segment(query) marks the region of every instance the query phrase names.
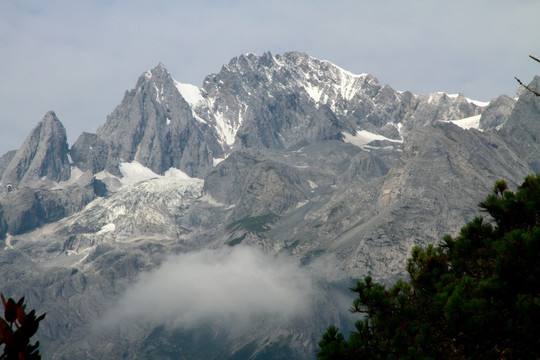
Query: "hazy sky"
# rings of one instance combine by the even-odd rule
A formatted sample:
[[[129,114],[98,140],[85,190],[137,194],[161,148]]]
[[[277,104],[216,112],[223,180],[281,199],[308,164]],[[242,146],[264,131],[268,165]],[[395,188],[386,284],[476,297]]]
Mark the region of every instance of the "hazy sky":
[[[0,155],[9,150],[19,148],[31,129],[39,122],[48,110],[54,110],[67,129],[70,146],[83,131],[94,132],[120,102],[126,90],[132,89],[141,73],[162,62],[176,80],[201,86],[205,76],[216,72],[233,57],[251,51],[260,55],[267,50],[279,55],[288,50],[302,51],[317,58],[328,60],[354,73],[369,73],[398,90],[409,90],[417,94],[438,91],[461,93],[468,97],[486,101],[504,93],[513,96],[517,89],[516,76],[527,82],[540,72],[540,65],[529,59],[528,54],[540,55],[540,1],[536,0],[372,1],[242,0],[152,1],[122,0],[0,0]]]

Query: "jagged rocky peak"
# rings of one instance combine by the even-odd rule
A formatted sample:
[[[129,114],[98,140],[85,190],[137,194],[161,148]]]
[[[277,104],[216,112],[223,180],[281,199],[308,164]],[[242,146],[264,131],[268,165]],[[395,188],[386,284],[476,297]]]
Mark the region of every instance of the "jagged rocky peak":
[[[503,127],[510,115],[517,100],[506,95],[501,95],[490,102],[483,112],[479,124],[480,128],[484,130],[498,130]]]
[[[417,118],[422,118],[430,120],[422,125],[440,120],[447,121],[463,119],[473,116],[480,115],[488,104],[466,98],[463,94],[449,94],[442,92],[436,92],[417,96],[416,95],[417,106],[414,115]]]
[[[330,139],[339,139],[344,128],[354,133],[351,117],[344,119],[356,109],[353,104],[375,95],[380,87],[375,79],[365,74],[354,75],[328,62],[315,59],[305,54],[294,52],[288,52],[283,55],[272,56],[269,51],[260,56],[250,53],[235,57],[216,74],[208,75],[204,81],[202,91],[208,102],[208,110],[199,109],[197,113],[202,117],[208,114],[209,123],[214,125],[220,142],[225,149],[235,149],[247,147],[262,147],[284,149],[302,141],[309,143]]]
[[[250,147],[286,149],[300,142],[313,143],[322,140],[346,138],[356,143],[365,141],[357,137],[364,131],[399,142],[414,128],[442,120],[449,121],[459,120],[479,115],[486,105],[466,98],[461,94],[453,95],[438,93],[415,95],[407,91],[400,92],[387,85],[381,85],[376,78],[368,74],[354,74],[326,60],[320,60],[303,53],[290,51],[274,57],[269,51],[260,56],[249,53],[234,58],[217,73],[205,78],[202,90],[207,106],[198,108],[197,113],[216,129],[218,140],[226,150]]]
[[[213,152],[219,152],[220,148],[212,138],[205,135],[209,126],[203,121],[195,119],[190,105],[182,95],[175,81],[161,63],[154,68],[142,74],[133,90],[127,91],[120,105],[109,115],[105,124],[97,130],[97,135],[104,140],[109,148],[107,168],[116,166],[113,162],[119,163],[136,161],[161,175],[171,167],[175,167],[186,172],[189,176],[201,176],[211,169],[213,161]]]
[[[248,68],[252,70],[257,67],[261,65],[269,67],[275,64],[274,58],[270,52],[264,52],[263,56],[259,56],[251,52],[241,55],[238,57],[234,57],[229,61],[228,65],[224,65],[224,69],[235,69],[244,70]]]
[[[151,82],[155,84],[162,84],[169,81],[173,81],[172,77],[164,65],[160,62],[157,66],[152,69],[145,72],[140,76],[136,88],[140,87],[144,83]]]
[[[21,147],[15,154],[5,169],[2,175],[2,182],[3,186],[10,184],[13,186],[19,186],[23,185],[33,187],[48,183],[61,181],[69,179],[70,175],[70,166],[68,156],[68,148],[66,132],[64,127],[53,111],[49,111],[28,136]]]
[[[302,87],[315,102],[326,103],[338,96],[350,100],[360,90],[365,87],[370,88],[371,86],[380,87],[377,79],[368,74],[357,75],[343,69],[328,61],[316,59],[304,53],[291,51],[280,55],[273,56],[269,51],[260,56],[250,53],[233,58],[228,65],[224,66],[219,74],[209,76],[204,83],[219,82],[223,77],[227,78],[232,73],[243,76],[251,86],[267,88],[269,83],[277,83],[283,86],[293,86]],[[257,73],[251,76],[253,72]]]

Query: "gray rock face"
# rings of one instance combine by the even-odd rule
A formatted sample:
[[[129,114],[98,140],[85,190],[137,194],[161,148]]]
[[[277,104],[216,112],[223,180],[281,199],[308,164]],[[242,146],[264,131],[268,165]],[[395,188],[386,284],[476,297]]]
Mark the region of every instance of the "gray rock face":
[[[247,151],[236,151],[231,154],[228,159],[211,171],[205,176],[204,187],[204,192],[219,202],[231,205],[236,203],[240,197],[246,176],[248,175],[250,171],[260,160]]]
[[[0,157],[0,180],[2,177],[2,175],[4,171],[9,164],[12,159],[16,153],[18,151],[14,150],[12,151],[10,151]]]
[[[70,168],[67,155],[68,151],[67,139],[65,129],[58,119],[52,111],[47,113],[43,119],[31,132],[21,147],[12,158],[2,175],[2,184],[6,185],[10,183],[14,186],[35,186],[36,183],[56,182],[66,180],[70,177]]]
[[[237,203],[233,213],[233,219],[238,220],[247,217],[253,217],[265,215],[281,215],[296,206],[307,198],[310,190],[310,186],[299,171],[295,167],[270,160],[266,160],[253,167],[245,179],[245,181],[240,199]]]
[[[497,135],[473,130],[464,130],[454,125],[441,122],[417,128],[411,133],[397,162],[384,161],[379,155],[362,151],[347,153],[345,148],[328,143],[325,150],[320,145],[303,148],[299,153],[272,154],[270,162],[260,157],[249,174],[243,177],[244,183],[229,221],[234,231],[229,239],[243,239],[242,243],[246,242],[270,248],[288,248],[307,262],[312,261],[314,253],[337,254],[344,272],[353,278],[369,274],[382,278],[391,278],[403,273],[406,259],[412,246],[436,242],[446,233],[455,233],[468,221],[478,214],[477,204],[490,192],[494,182],[502,177],[515,187],[531,170]],[[243,230],[236,225],[255,221],[267,221],[258,231],[245,226]],[[284,212],[275,211],[267,204],[280,205],[284,199],[289,199],[289,205]],[[276,163],[295,164],[294,171],[285,166],[277,167]],[[246,214],[257,214],[258,219],[249,219]],[[229,166],[227,158],[215,171],[221,166]],[[213,192],[209,183],[208,192]],[[261,215],[272,215],[263,219]]]
[[[188,104],[180,94],[173,80],[162,64],[140,76],[135,89],[126,93],[122,102],[108,118],[106,123],[98,129],[97,135],[106,142],[109,148],[109,159],[115,159],[120,162],[129,162],[136,161],[158,173],[162,174],[171,167],[175,167],[184,171],[191,176],[201,176],[212,168],[214,154],[212,149],[217,150],[220,156],[219,149],[213,138],[204,136],[208,126],[195,119]],[[115,167],[110,162],[108,166]]]
[[[486,130],[497,130],[504,126],[504,125],[509,118],[516,102],[516,100],[506,95],[502,95],[494,99],[490,103],[483,112],[480,121],[480,128]]]
[[[115,173],[114,168],[115,170],[119,164],[112,159],[109,159],[109,147],[105,141],[95,134],[87,133],[82,133],[77,140],[72,146],[70,150],[70,154],[73,162],[77,167],[83,171],[90,171],[93,173],[97,173],[106,169]],[[106,167],[109,163],[110,167]]]
[[[391,168],[378,192],[377,209],[379,216],[375,223],[360,227],[353,235],[364,238],[366,242],[361,246],[365,249],[356,253],[372,253],[379,246],[378,254],[390,259],[388,269],[377,269],[376,274],[394,267],[404,269],[404,258],[388,258],[388,254],[399,254],[400,250],[409,252],[412,245],[425,245],[429,242],[437,243],[445,233],[456,234],[463,225],[479,214],[477,204],[489,194],[495,181],[501,179],[507,180],[512,188],[521,182],[524,176],[530,173],[531,169],[509,149],[507,145],[496,136],[472,130],[466,131],[450,124],[443,123],[419,128],[412,134],[405,146],[403,155],[395,166]],[[354,255],[349,263],[357,267],[360,260],[360,256]],[[373,262],[377,262],[377,256],[371,257]],[[395,251],[387,251],[394,247]]]
[[[4,218],[4,213],[3,208],[1,202],[0,205],[0,240],[3,240],[5,237],[8,230],[8,227],[6,222]]]
[[[470,102],[462,95],[455,97],[451,97],[444,93],[431,93],[433,94],[422,95],[415,97],[414,106],[414,110],[410,112],[405,116],[405,120],[407,127],[412,129],[420,125],[430,124],[436,121],[444,121],[462,119],[481,114],[484,109]]]
[[[27,187],[18,188],[8,193],[0,194],[0,204],[2,204],[4,211],[3,218],[5,219],[7,231],[12,235],[16,235],[31,231],[36,228],[52,222],[57,221],[82,209],[92,200],[96,197],[96,188],[98,181],[89,173],[82,176],[77,183],[62,188],[44,189],[39,189]]]

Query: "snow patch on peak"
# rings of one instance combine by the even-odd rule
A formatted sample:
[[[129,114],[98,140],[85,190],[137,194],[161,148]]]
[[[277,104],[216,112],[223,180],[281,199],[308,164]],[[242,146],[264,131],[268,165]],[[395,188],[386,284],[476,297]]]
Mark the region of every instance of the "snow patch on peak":
[[[213,167],[215,167],[220,163],[226,159],[222,158],[213,158]]]
[[[239,118],[239,123],[235,124],[231,123],[221,112],[214,112],[214,117],[216,124],[216,129],[218,133],[219,140],[222,144],[226,144],[231,147],[234,142],[236,134],[241,125],[242,118],[240,113],[238,114]]]
[[[472,128],[480,131],[484,131],[480,128],[480,121],[481,115],[477,115],[466,118],[457,120],[445,121],[446,122],[452,123],[458,126],[463,129],[468,130]]]
[[[445,93],[441,92],[437,92],[428,95],[428,104],[430,104],[434,102],[432,101],[439,100],[444,96],[446,95]]]
[[[399,143],[403,143],[403,140],[397,140],[388,138],[381,135],[375,134],[365,130],[361,130],[356,133],[356,135],[352,135],[346,132],[342,132],[344,142],[352,144],[359,147],[363,147],[369,143],[376,140],[381,140],[379,141],[385,140],[390,142]]]
[[[323,90],[315,86],[314,87],[310,82],[306,83],[304,87],[307,93],[315,102],[319,102],[323,93]]]
[[[157,86],[157,85],[154,84],[154,88],[156,92],[156,101],[159,103],[161,103],[163,99],[163,90],[162,88],[160,92],[160,90]]]
[[[155,173],[150,169],[144,166],[136,161],[130,162],[132,163],[124,162],[120,163],[119,169],[123,176],[120,180],[123,185],[129,185],[152,179],[161,179],[165,178],[172,179],[191,180],[192,178],[182,171],[175,168],[171,168],[165,172],[166,173],[162,176]]]
[[[194,85],[181,83],[175,80],[174,81],[175,85],[181,95],[188,103],[192,108],[196,107],[205,102],[205,100],[202,94],[201,89]]]
[[[191,180],[192,178],[185,173],[179,169],[175,168],[169,168],[165,173],[163,177],[167,178],[171,178],[187,180]]]
[[[463,97],[466,101],[475,105],[479,107],[484,107],[488,106],[490,102],[486,102],[472,99],[466,97],[462,94],[450,94],[443,92],[434,92],[436,93],[429,94],[428,101],[428,103],[430,103],[434,100],[436,100],[440,99],[445,96],[452,99],[456,99],[460,97]]]
[[[144,166],[136,161],[130,162],[132,163],[124,162],[120,163],[119,169],[123,176],[120,180],[123,185],[127,185],[136,183],[154,178],[160,177],[150,169]]]
[[[308,66],[299,65],[299,80],[309,96],[316,102],[329,104],[333,110],[338,98],[349,101],[361,90],[366,80],[370,76],[367,74],[354,74],[326,60],[322,61],[307,56]],[[374,78],[370,77],[369,82],[376,81]]]
[[[364,78],[370,75],[366,73],[356,74],[344,69],[333,63],[327,60],[323,60],[321,61],[330,65],[336,69],[340,72],[347,76],[355,78]]]
[[[106,233],[114,232],[116,229],[116,227],[114,223],[109,223],[105,225],[95,234],[98,235],[102,235]]]
[[[480,101],[472,99],[465,97],[465,100],[468,102],[480,107],[485,107],[489,105],[489,102]],[[459,96],[463,96],[464,98],[463,94],[446,94],[448,97],[453,98],[458,98]],[[442,92],[441,94],[443,94]]]
[[[465,99],[470,103],[471,103],[480,107],[486,107],[491,103],[489,102],[480,101],[468,98]]]
[[[193,118],[198,121],[207,124],[206,120],[197,114],[196,109],[202,107],[206,107],[207,113],[209,108],[208,101],[203,95],[203,90],[194,85],[189,84],[181,83],[175,80],[172,81],[180,94],[189,105],[191,109]]]

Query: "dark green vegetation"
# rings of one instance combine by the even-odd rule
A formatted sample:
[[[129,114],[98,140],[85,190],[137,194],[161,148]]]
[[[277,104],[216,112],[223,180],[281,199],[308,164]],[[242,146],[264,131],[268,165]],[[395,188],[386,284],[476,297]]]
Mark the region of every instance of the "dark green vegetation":
[[[11,360],[37,360],[41,358],[38,348],[39,346],[39,341],[34,344],[30,344],[30,338],[36,333],[40,321],[44,319],[45,313],[36,318],[35,310],[25,313],[24,297],[17,302],[10,298],[6,301],[3,295],[0,295],[5,309],[4,314],[4,318],[0,317],[0,345],[4,345],[4,350],[2,355],[0,355],[0,359]]]
[[[539,359],[540,329],[540,175],[528,176],[516,192],[509,191],[505,181],[497,181],[492,192],[479,206],[491,216],[484,218],[478,217],[467,224],[456,238],[447,235],[438,246],[430,245],[426,248],[414,247],[407,266],[409,281],[399,280],[389,289],[375,282],[368,276],[350,289],[356,294],[351,312],[364,314],[347,341],[334,325],[328,329],[319,343],[318,359]]]

